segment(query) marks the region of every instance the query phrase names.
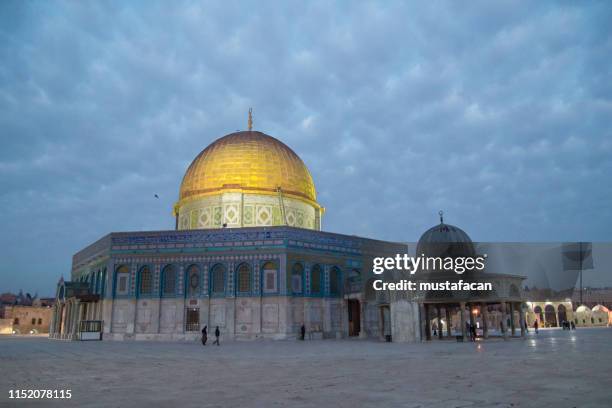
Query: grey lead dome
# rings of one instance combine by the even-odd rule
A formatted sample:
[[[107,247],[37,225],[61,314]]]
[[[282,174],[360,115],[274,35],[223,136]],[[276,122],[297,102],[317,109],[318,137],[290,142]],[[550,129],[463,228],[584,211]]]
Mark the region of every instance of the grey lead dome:
[[[444,223],[442,215],[440,213],[440,223],[424,232],[418,241],[416,255],[419,256],[422,254],[433,257],[475,257],[475,252],[474,244],[468,234],[460,228],[449,224]]]

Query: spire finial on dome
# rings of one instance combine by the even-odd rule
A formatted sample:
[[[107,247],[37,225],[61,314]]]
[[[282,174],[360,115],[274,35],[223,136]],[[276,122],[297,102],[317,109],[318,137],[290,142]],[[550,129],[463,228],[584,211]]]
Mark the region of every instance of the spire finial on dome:
[[[443,215],[444,213],[441,209],[438,213],[440,217],[440,223],[443,224]]]
[[[249,108],[248,115],[248,130],[251,131],[253,126],[252,111],[254,110],[251,108]]]

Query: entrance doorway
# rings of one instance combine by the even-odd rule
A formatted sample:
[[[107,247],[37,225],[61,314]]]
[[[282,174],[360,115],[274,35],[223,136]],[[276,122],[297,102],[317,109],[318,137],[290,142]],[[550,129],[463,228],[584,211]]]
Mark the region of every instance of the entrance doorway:
[[[389,306],[381,306],[380,310],[381,312],[381,321],[382,325],[381,330],[382,337],[387,341],[391,341],[391,327],[390,310]]]
[[[348,302],[348,310],[349,332],[349,336],[358,336],[360,332],[360,302],[355,299],[350,299],[346,302]]]

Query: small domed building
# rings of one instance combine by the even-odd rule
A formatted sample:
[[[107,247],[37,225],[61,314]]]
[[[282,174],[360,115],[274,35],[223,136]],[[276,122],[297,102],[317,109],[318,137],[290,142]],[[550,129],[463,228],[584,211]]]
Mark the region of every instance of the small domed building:
[[[484,270],[467,270],[459,274],[454,271],[420,270],[420,282],[426,282],[434,287],[446,282],[458,282],[480,284],[490,284],[491,290],[426,290],[419,293],[418,301],[422,306],[422,330],[425,339],[452,337],[460,336],[466,338],[468,325],[475,326],[477,335],[486,338],[492,335],[506,336],[524,335],[526,327],[522,289],[523,276],[498,273],[484,262]],[[424,232],[417,244],[416,251],[417,256],[447,259],[474,259],[481,257],[486,261],[487,253],[479,253],[477,245],[473,242],[467,233],[460,228],[444,222],[443,214],[440,210],[440,223]]]

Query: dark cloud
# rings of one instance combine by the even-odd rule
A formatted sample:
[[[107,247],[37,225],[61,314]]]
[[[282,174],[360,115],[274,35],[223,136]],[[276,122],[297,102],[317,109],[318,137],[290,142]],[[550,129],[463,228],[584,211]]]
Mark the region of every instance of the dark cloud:
[[[200,3],[46,2],[3,1],[0,7],[0,205],[2,264],[0,271],[3,290],[29,289],[49,294],[59,274],[69,275],[71,254],[109,231],[172,229],[171,211],[184,170],[199,151],[219,136],[245,127],[247,107],[254,106],[256,128],[283,140],[304,158],[315,178],[321,203],[327,207],[325,230],[409,242],[437,221],[437,211],[444,208],[448,222],[460,225],[479,241],[610,240],[612,152],[612,38],[609,27],[612,9],[607,2],[558,3],[554,2],[424,2],[418,5],[393,2],[330,5],[326,2],[265,3],[247,2]]]

